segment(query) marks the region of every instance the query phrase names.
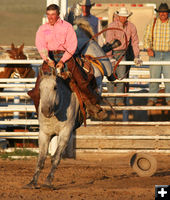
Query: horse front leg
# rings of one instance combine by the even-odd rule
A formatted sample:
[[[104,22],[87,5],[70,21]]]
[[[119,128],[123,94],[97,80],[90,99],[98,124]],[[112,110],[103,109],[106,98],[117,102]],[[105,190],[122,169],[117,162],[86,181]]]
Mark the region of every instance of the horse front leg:
[[[54,176],[54,174],[61,160],[62,155],[68,143],[70,137],[71,131],[71,130],[66,128],[61,131],[60,131],[59,135],[57,148],[53,156],[52,155],[51,161],[52,165],[51,170],[46,179],[45,184],[48,187],[52,187],[51,183],[52,183]]]
[[[42,131],[40,131],[39,138],[39,153],[36,169],[32,179],[29,184],[26,185],[26,188],[37,188],[37,184],[39,176],[41,171],[44,167],[45,160],[48,152],[48,149],[50,140],[50,136],[46,134]]]

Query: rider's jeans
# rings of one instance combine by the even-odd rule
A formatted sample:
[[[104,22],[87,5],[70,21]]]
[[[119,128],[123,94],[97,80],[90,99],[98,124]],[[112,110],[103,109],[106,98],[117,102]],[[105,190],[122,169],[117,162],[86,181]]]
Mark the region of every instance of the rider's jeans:
[[[163,65],[158,66],[154,65],[151,65],[150,68],[150,78],[161,78],[161,73],[163,74],[164,78],[170,78],[170,65],[167,66]],[[170,52],[165,52],[155,51],[154,53],[154,57],[150,57],[150,61],[170,61]],[[152,93],[158,93],[159,89],[159,84],[161,83],[155,83],[151,82],[149,86],[149,92]],[[168,83],[169,82],[165,83],[165,93],[170,93],[170,82]],[[150,100],[156,101],[156,98],[152,97],[151,96]],[[170,97],[169,97],[165,99],[167,100],[165,101],[170,101]]]
[[[112,82],[108,82],[107,84],[107,88],[109,93],[124,93],[125,91],[125,83],[116,83],[116,84]],[[119,79],[127,77],[125,76],[126,72],[126,66],[124,65],[119,65],[116,69],[116,74],[118,78]],[[124,102],[124,98],[123,97],[121,98],[116,98],[112,97],[114,98],[109,98],[109,102],[113,103],[115,104]],[[122,61],[126,60],[124,56],[122,60]]]

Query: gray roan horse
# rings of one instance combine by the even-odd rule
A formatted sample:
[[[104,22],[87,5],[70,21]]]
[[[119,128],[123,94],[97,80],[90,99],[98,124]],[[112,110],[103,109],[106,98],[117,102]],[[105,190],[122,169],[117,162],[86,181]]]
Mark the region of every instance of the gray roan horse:
[[[56,169],[60,162],[62,154],[64,151],[67,145],[72,132],[76,125],[76,120],[78,115],[79,107],[79,103],[76,95],[70,91],[63,80],[57,76],[57,79],[55,73],[51,72],[47,72],[45,73],[41,72],[40,93],[39,118],[39,129],[40,127],[39,136],[39,155],[36,170],[32,180],[29,184],[24,187],[29,188],[36,188],[39,175],[41,170],[43,169],[45,160],[47,155],[49,144],[53,135],[59,135],[56,151],[52,157],[52,166],[51,170],[46,179],[44,186],[51,188],[53,188],[51,184],[53,180]],[[94,41],[90,41],[87,45],[83,50],[82,54],[89,54],[93,56],[104,56],[105,54],[101,47]],[[79,49],[90,39],[83,33],[83,29],[80,28],[80,22],[75,29],[78,37]],[[112,67],[110,62],[108,58],[101,60],[105,76],[110,76],[112,72]],[[103,76],[99,70],[94,66],[95,76],[97,80],[98,87],[100,88],[101,86]]]
[[[54,135],[58,135],[58,143],[57,148],[54,154],[51,159],[52,166],[51,170],[46,179],[44,187],[52,188],[51,184],[53,180],[56,169],[60,162],[62,154],[66,147],[72,132],[75,127],[76,120],[79,108],[79,103],[77,98],[75,94],[71,92],[71,91],[65,83],[63,79],[55,75],[54,70],[51,72],[43,72],[40,70],[41,74],[40,89],[40,94],[39,117],[39,155],[36,170],[32,180],[29,184],[24,187],[27,188],[36,188],[39,175],[41,170],[43,169],[48,150],[50,140]]]

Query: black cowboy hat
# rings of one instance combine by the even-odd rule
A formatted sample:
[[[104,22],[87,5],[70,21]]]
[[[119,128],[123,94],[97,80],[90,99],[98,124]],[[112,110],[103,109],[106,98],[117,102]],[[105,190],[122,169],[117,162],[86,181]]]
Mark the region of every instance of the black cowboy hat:
[[[167,4],[168,3],[161,3],[158,9],[155,9],[156,12],[166,12],[170,13],[170,10]]]
[[[79,3],[80,6],[86,5],[84,6],[94,6],[96,4],[90,1],[92,0],[81,0]]]

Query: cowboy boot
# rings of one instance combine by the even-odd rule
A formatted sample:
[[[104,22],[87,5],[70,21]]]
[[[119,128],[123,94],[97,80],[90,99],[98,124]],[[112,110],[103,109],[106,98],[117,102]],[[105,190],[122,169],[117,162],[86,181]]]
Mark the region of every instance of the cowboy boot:
[[[82,94],[82,98],[86,108],[87,112],[90,116],[91,117],[97,120],[103,120],[107,118],[108,117],[108,113],[104,110],[103,110],[99,104],[92,104],[86,96],[87,95],[82,93],[81,96]]]
[[[67,66],[68,68],[71,73],[72,78],[73,78],[81,92],[85,94],[89,101],[93,104],[99,103],[101,99],[100,94],[99,96],[95,90],[95,85],[97,86],[94,76],[88,76],[85,72],[82,67],[81,67],[75,62],[73,62],[73,58],[72,60],[71,58],[67,64]]]
[[[72,75],[72,77],[79,89],[80,90],[83,101],[90,116],[98,120],[102,120],[106,118],[107,118],[107,113],[101,108],[99,104],[102,98],[101,97],[96,91],[97,86],[96,81],[94,75],[88,76],[81,67],[74,62],[70,62],[74,59],[70,60],[69,59],[68,68]]]
[[[90,104],[86,102],[85,103],[85,104],[87,111],[90,116],[91,117],[97,120],[103,120],[107,118],[108,117],[108,113],[99,106],[101,105],[95,104],[97,105]]]

